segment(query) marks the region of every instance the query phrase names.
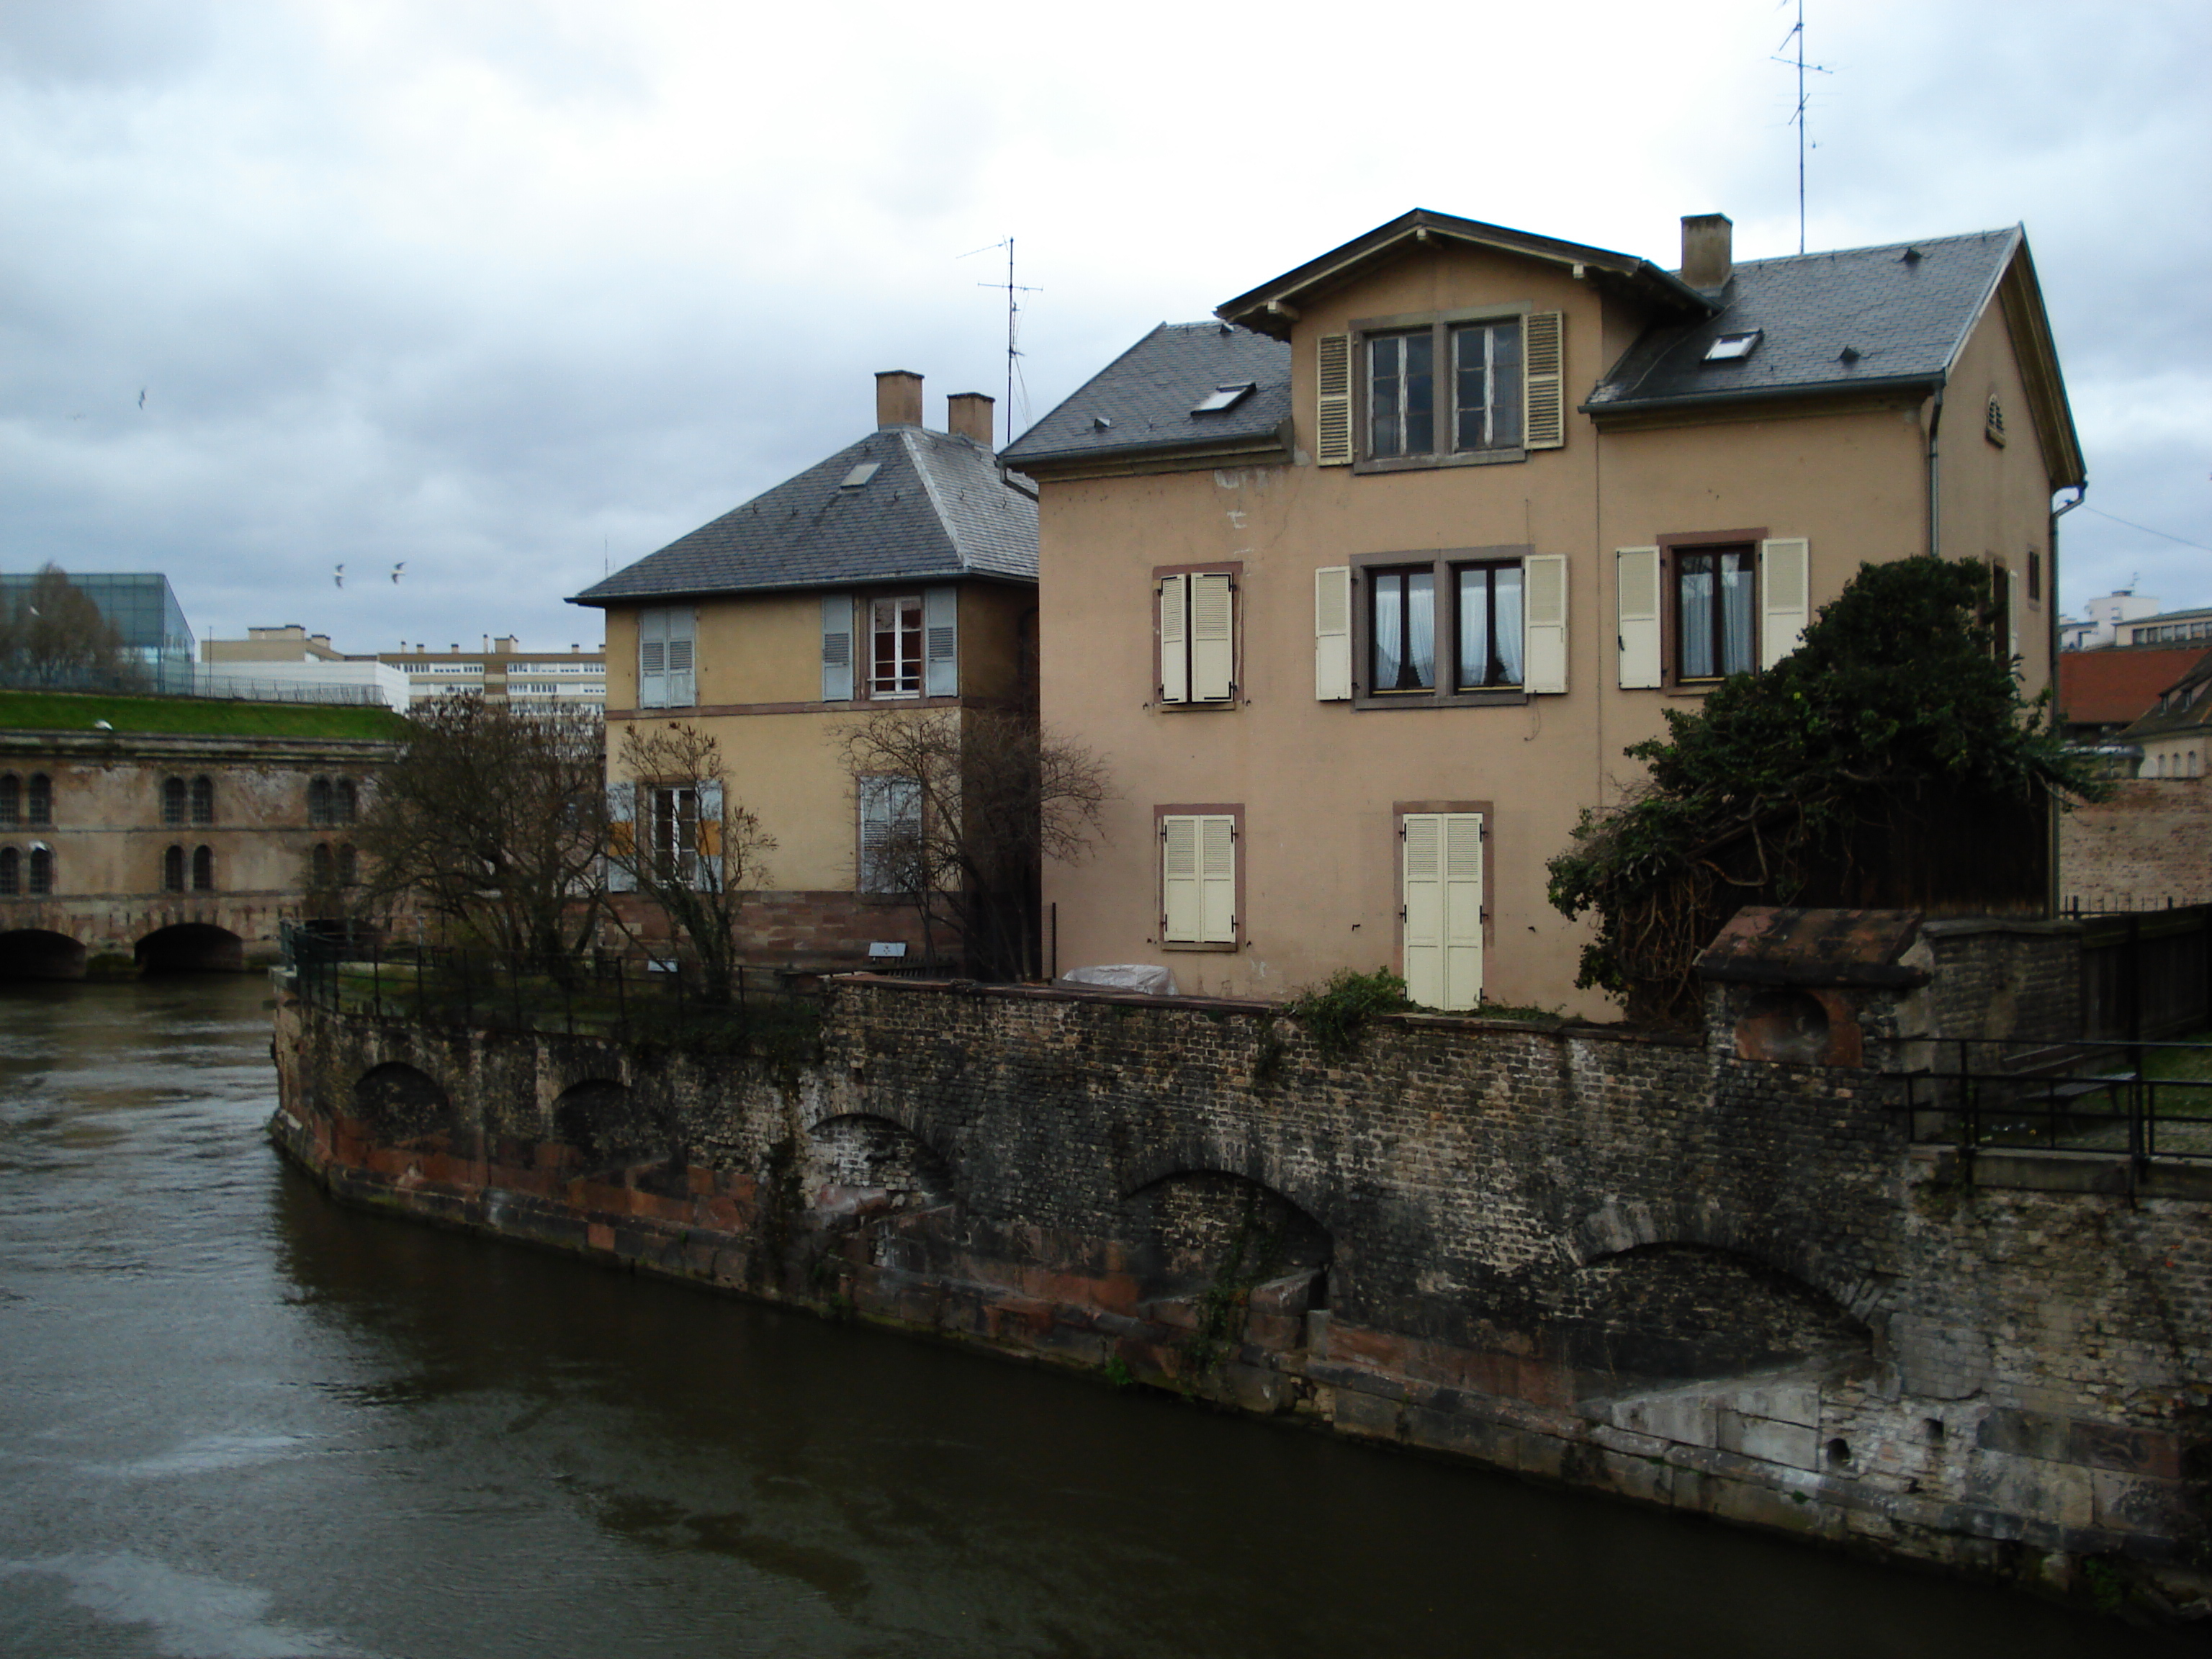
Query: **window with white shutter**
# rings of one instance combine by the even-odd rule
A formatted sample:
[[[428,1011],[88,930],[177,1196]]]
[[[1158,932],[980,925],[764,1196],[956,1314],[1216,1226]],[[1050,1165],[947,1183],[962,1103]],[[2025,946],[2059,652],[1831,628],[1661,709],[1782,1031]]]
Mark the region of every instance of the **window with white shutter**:
[[[1567,638],[1568,607],[1567,561],[1564,556],[1531,556],[1524,561],[1527,653],[1525,690],[1531,693],[1564,694],[1567,690],[1568,665]]]
[[[1319,568],[1315,574],[1315,615],[1316,644],[1315,695],[1317,701],[1345,701],[1352,696],[1352,572],[1348,566]]]
[[[1760,544],[1759,577],[1761,617],[1761,668],[1769,670],[1798,647],[1808,621],[1809,545],[1805,538],[1770,538]]]
[[[1316,696],[1338,687],[1361,708],[1473,706],[1524,700],[1528,694],[1565,690],[1564,558],[1508,546],[1358,556],[1348,572],[1322,571],[1316,580]],[[1346,636],[1339,641],[1335,586],[1348,595]]]
[[[1409,998],[1423,1006],[1448,1010],[1474,1008],[1481,1000],[1484,907],[1484,814],[1478,812],[1407,812],[1401,821],[1402,957]]]
[[[924,850],[921,842],[922,804],[920,783],[913,778],[893,775],[869,775],[859,779],[859,886],[861,892],[882,895],[909,894],[920,890],[924,880]]]
[[[1233,569],[1156,573],[1158,686],[1159,701],[1165,705],[1224,705],[1236,701],[1234,607],[1237,572]]]
[[[690,707],[696,703],[696,614],[691,607],[649,607],[640,611],[638,620],[639,677],[638,706],[642,708]]]
[[[1237,929],[1237,815],[1233,812],[1163,812],[1159,817],[1161,850],[1162,942],[1172,945],[1211,945],[1234,948]]]
[[[821,698],[826,702],[851,701],[854,694],[854,600],[848,593],[825,594],[821,602]]]
[[[957,640],[957,589],[948,585],[925,589],[924,600],[926,637],[925,692],[931,696],[948,696],[958,695]]]
[[[1349,465],[1354,459],[1352,428],[1351,337],[1347,333],[1321,336],[1317,341],[1316,459],[1320,465]]]
[[[1616,551],[1617,644],[1619,657],[1619,685],[1623,689],[1649,689],[1662,686],[1663,648],[1662,629],[1660,550],[1654,546],[1621,549]]]
[[[1364,471],[1523,460],[1530,451],[1561,447],[1565,441],[1564,314],[1559,313],[1472,309],[1355,320],[1349,334],[1321,336],[1317,343],[1317,463],[1354,465]]]

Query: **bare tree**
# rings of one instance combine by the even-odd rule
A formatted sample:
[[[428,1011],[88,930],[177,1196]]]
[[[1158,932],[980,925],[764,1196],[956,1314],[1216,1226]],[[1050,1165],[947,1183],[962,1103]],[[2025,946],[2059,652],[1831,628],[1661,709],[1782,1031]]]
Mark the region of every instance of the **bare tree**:
[[[27,687],[95,690],[136,689],[143,685],[145,675],[125,657],[123,637],[94,602],[51,562],[38,570],[27,590],[11,602],[0,595],[0,672],[10,684]]]
[[[563,974],[594,934],[604,906],[599,864],[604,800],[604,726],[590,715],[523,716],[466,695],[440,698],[409,717],[412,730],[399,760],[380,777],[355,839],[368,860],[366,897],[373,901],[411,892],[428,913],[446,919],[463,936]]]
[[[732,990],[739,952],[738,926],[745,892],[766,881],[765,857],[777,844],[732,792],[717,738],[691,724],[679,721],[650,727],[626,726],[616,767],[626,780],[609,786],[607,857],[610,888],[636,891],[657,907],[689,945],[702,970],[705,994],[726,1000]]]
[[[939,927],[956,939],[967,971],[985,978],[1015,979],[1039,970],[1041,874],[1045,859],[1079,863],[1101,833],[1103,810],[1114,793],[1107,764],[1091,751],[1058,738],[1024,711],[978,709],[910,712],[888,708],[843,730],[836,739],[862,808],[862,887],[901,895],[919,909],[931,955]]]

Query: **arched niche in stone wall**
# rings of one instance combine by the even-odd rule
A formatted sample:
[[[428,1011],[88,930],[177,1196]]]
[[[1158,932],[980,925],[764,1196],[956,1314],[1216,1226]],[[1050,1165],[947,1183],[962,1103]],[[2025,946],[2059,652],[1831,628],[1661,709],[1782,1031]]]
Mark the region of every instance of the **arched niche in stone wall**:
[[[954,1183],[950,1162],[903,1126],[886,1117],[862,1114],[849,1114],[827,1118],[808,1131],[813,1171],[823,1184],[884,1191],[901,1206],[949,1201],[954,1195]]]
[[[405,1063],[390,1062],[372,1068],[356,1081],[351,1091],[351,1114],[376,1140],[392,1145],[451,1129],[453,1112],[448,1093],[433,1077]]]
[[[574,1150],[587,1170],[640,1162],[667,1156],[673,1151],[677,1138],[666,1115],[618,1080],[591,1078],[570,1085],[557,1097],[552,1105],[554,1138]]]
[[[1326,1275],[1334,1258],[1334,1240],[1327,1227],[1283,1193],[1246,1177],[1217,1170],[1191,1170],[1166,1174],[1139,1188],[1124,1200],[1126,1237],[1133,1245],[1133,1266],[1148,1291],[1158,1295],[1202,1291],[1214,1285],[1256,1285],[1304,1276],[1312,1282],[1309,1307],[1326,1306]]]
[[[182,923],[158,929],[137,941],[134,953],[141,970],[146,973],[214,971],[243,971],[245,965],[245,942],[238,934],[220,927],[200,923]]]
[[[83,945],[67,935],[46,929],[16,929],[0,933],[0,979],[81,979],[85,975],[88,955]]]
[[[1735,1377],[1774,1369],[1850,1359],[1870,1353],[1871,1337],[1866,1324],[1826,1293],[1776,1267],[1738,1252],[1699,1243],[1662,1242],[1641,1244],[1587,1261],[1565,1288],[1566,1300],[1553,1326],[1562,1359],[1582,1373],[1639,1388]]]

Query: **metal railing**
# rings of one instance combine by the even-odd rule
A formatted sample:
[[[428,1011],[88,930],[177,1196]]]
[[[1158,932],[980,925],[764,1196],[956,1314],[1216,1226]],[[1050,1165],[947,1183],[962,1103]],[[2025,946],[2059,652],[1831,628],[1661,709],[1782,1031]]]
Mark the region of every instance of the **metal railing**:
[[[463,1029],[544,1032],[732,1052],[792,1053],[791,1045],[811,1046],[819,1027],[820,996],[811,977],[771,969],[738,967],[727,988],[718,990],[696,963],[599,951],[547,963],[489,951],[382,942],[343,930],[286,923],[282,933],[283,963],[295,994],[312,1006],[340,1013]]]
[[[1915,1143],[1956,1146],[1966,1158],[1986,1151],[2051,1151],[2105,1154],[2141,1162],[2151,1159],[2212,1159],[2212,1043],[2083,1040],[2062,1043],[1945,1038],[1918,1041],[1930,1053],[1927,1065],[1900,1074],[1911,1137]]]

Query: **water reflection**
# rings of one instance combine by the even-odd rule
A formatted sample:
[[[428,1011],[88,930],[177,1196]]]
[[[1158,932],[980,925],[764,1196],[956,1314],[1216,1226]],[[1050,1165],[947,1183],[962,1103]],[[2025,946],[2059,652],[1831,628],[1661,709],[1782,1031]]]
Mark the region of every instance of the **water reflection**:
[[[0,1475],[0,1650],[24,1653],[510,1655],[1329,1655],[1401,1652],[2143,1655],[2172,1644],[2025,1601],[1467,1470],[1417,1462],[956,1351],[706,1296],[524,1249],[340,1209],[274,1160],[258,1133],[270,1108],[263,986],[244,980],[37,989],[0,1004],[0,1376],[10,1407]]]

